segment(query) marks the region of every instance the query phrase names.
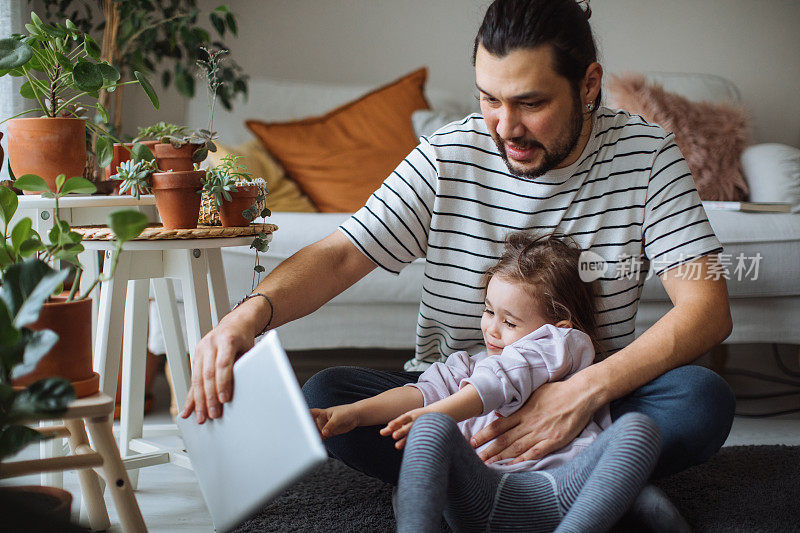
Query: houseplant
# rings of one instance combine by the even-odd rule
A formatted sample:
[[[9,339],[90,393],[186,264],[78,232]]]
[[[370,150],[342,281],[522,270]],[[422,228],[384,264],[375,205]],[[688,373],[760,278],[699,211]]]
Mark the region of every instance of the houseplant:
[[[193,166],[188,169],[184,166],[175,168],[176,162],[167,164],[162,157],[167,153],[161,150],[174,150],[180,142],[172,141],[168,143],[160,143],[155,146],[157,164],[162,171],[152,174],[152,187],[160,217],[165,228],[172,229],[191,229],[197,226],[201,202],[201,194],[206,173]],[[219,88],[224,84],[219,75],[221,62],[228,50],[210,50],[202,48],[207,56],[207,60],[197,60],[206,79],[209,98],[209,128],[193,132],[185,138],[188,144],[183,145],[191,156],[187,164],[197,164],[205,159],[209,151],[217,151],[213,140],[216,136],[212,129],[214,109]]]
[[[109,259],[111,265],[108,275],[102,275],[93,280],[84,294],[78,294],[83,268],[77,257],[84,250],[81,235],[71,229],[68,223],[59,218],[59,199],[71,193],[91,194],[96,186],[81,177],[65,178],[64,174],[57,176],[55,189],[51,191],[43,178],[33,175],[23,175],[16,180],[15,187],[23,190],[42,193],[43,197],[52,198],[54,202],[53,226],[45,241],[32,227],[32,220],[27,217],[20,218],[13,227],[9,227],[18,205],[18,198],[9,188],[0,188],[0,269],[2,289],[0,293],[5,294],[10,290],[14,298],[5,300],[8,309],[13,306],[21,312],[27,308],[17,305],[31,291],[30,287],[15,288],[32,277],[28,272],[23,280],[13,274],[23,267],[16,266],[30,261],[51,269],[55,261],[59,261],[59,283],[52,286],[46,294],[48,301],[36,309],[38,318],[35,324],[31,321],[24,323],[32,329],[54,329],[58,335],[46,356],[40,358],[35,368],[24,367],[24,375],[16,376],[15,384],[25,386],[43,377],[57,374],[73,381],[78,397],[96,393],[99,384],[98,375],[93,371],[91,337],[91,302],[89,298],[97,284],[108,279],[113,275],[123,243],[137,237],[147,225],[147,217],[138,211],[122,210],[110,214],[108,223],[117,237],[115,250]],[[58,287],[71,273],[72,283],[69,293],[62,294]]]
[[[220,49],[210,50],[204,47],[199,47],[205,58],[198,59],[196,63],[202,75],[206,80],[210,106],[208,127],[206,129],[190,130],[168,136],[168,142],[162,142],[155,145],[155,155],[160,169],[165,170],[185,171],[193,170],[193,164],[201,162],[206,159],[209,151],[216,151],[214,140],[219,136],[213,129],[213,118],[217,97],[224,84],[221,74],[222,68],[221,63],[229,53],[227,49]]]
[[[21,176],[15,185],[20,188],[34,190],[54,199],[54,224],[46,243],[32,227],[32,219],[21,217],[11,226],[18,204],[18,197],[10,188],[0,187],[0,363],[0,462],[33,442],[54,437],[52,433],[32,429],[23,423],[60,414],[76,396],[84,396],[97,392],[99,383],[92,371],[91,340],[91,301],[87,299],[100,278],[82,296],[76,293],[82,269],[76,257],[83,249],[80,235],[72,231],[68,224],[58,218],[59,198],[71,193],[91,193],[95,186],[79,176],[66,180],[63,174],[57,177],[55,191],[50,191],[42,178],[30,175]],[[68,492],[48,487],[8,487],[2,497],[23,504],[46,523],[65,523],[69,520],[71,496]],[[139,235],[147,223],[146,217],[137,211],[119,211],[111,214],[108,221],[118,238],[116,252],[110,259],[114,266],[122,243]],[[68,296],[61,295],[61,289],[71,272],[75,276]],[[50,265],[55,259],[68,267],[55,269]],[[82,338],[77,349],[67,345],[77,338]]]
[[[113,148],[114,150],[112,161],[105,169],[106,177],[111,177],[122,162],[132,159],[145,159],[150,160],[154,158],[154,148],[157,143],[162,142],[174,135],[181,135],[188,129],[184,127],[175,125],[162,121],[150,126],[138,128],[137,136],[129,142],[123,143],[115,143]]]
[[[32,174],[42,176],[51,188],[55,190],[55,178],[61,173],[74,176],[83,175],[86,164],[86,128],[96,135],[95,154],[101,167],[107,165],[112,159],[114,138],[103,128],[79,116],[79,98],[82,106],[92,107],[105,119],[109,113],[97,100],[100,90],[113,91],[126,84],[140,84],[154,106],[158,109],[158,98],[146,78],[137,72],[135,81],[121,82],[118,70],[107,62],[99,62],[100,49],[92,38],[82,32],[68,19],[64,24],[51,25],[43,23],[35,13],[31,13],[31,23],[26,25],[28,36],[17,34],[0,41],[0,75],[24,76],[27,80],[20,89],[21,96],[36,101],[37,106],[8,119],[8,155],[11,168],[15,175]],[[38,118],[16,118],[37,111],[44,115]],[[86,104],[85,99],[94,100],[95,104]]]
[[[213,204],[219,215],[222,226],[227,227],[237,227],[248,226],[257,215],[264,217],[271,215],[264,203],[267,193],[266,184],[263,179],[254,180],[251,173],[239,161],[243,157],[229,154],[222,158],[220,164],[207,170],[205,175],[203,192]]]
[[[62,414],[75,396],[75,391],[70,381],[62,377],[48,377],[34,381],[25,387],[13,386],[13,379],[35,368],[48,351],[57,343],[58,335],[52,331],[31,329],[50,293],[62,283],[68,272],[54,270],[37,258],[10,265],[4,272],[4,281],[0,291],[0,462],[11,456],[32,442],[51,438],[55,435],[33,429],[23,423]],[[26,486],[2,488],[1,498],[38,507],[37,514],[58,522],[68,521],[72,496],[62,489]]]
[[[238,27],[235,15],[227,5],[220,5],[208,13],[208,21],[212,29],[210,33],[200,26],[202,13],[195,0],[171,0],[167,2],[156,2],[152,0],[39,0],[37,4],[44,4],[44,20],[53,21],[69,18],[84,32],[93,36],[101,46],[101,59],[119,67],[123,81],[135,79],[134,71],[144,72],[161,81],[164,89],[173,83],[180,94],[187,98],[194,97],[195,83],[192,73],[196,60],[201,57],[199,45],[227,48],[222,41],[231,35],[236,36]],[[220,73],[227,83],[220,90],[220,99],[223,106],[229,110],[236,95],[247,95],[247,77],[240,66],[231,60]],[[111,93],[100,90],[100,103],[112,112],[112,130],[122,131],[122,90]]]
[[[216,146],[214,142],[218,133],[203,129],[196,131],[184,128],[182,132],[172,134],[161,139],[155,143],[153,151],[158,167],[164,171],[172,170],[181,171],[194,170],[194,163],[201,162],[207,157],[208,151],[216,151]]]
[[[147,194],[151,193],[150,178],[153,172],[157,170],[154,160],[134,159],[130,159],[122,162],[117,168],[117,173],[111,176],[111,179],[120,181],[119,194],[131,194],[138,200],[141,194]]]

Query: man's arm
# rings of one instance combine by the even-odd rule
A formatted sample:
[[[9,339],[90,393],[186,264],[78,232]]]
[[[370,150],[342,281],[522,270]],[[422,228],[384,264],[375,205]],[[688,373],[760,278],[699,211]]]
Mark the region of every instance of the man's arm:
[[[481,459],[490,461],[517,457],[516,462],[543,457],[567,444],[579,434],[599,407],[626,395],[669,370],[689,363],[724,340],[733,330],[725,279],[705,279],[709,262],[716,261],[716,256],[705,256],[694,261],[701,264],[699,279],[678,276],[682,269],[674,268],[662,274],[660,278],[673,304],[673,308],[631,344],[606,359],[579,372],[568,380],[546,384],[539,388],[519,411],[505,418],[501,418],[474,436],[472,442],[475,448],[497,437],[494,443],[481,453]]]
[[[272,328],[309,314],[359,280],[375,268],[375,264],[368,258],[340,232],[336,231],[329,236],[300,250],[275,268],[258,286],[255,291],[268,295],[274,304],[271,320],[269,305],[263,297],[251,298],[225,316],[214,329],[199,342],[192,363],[192,383],[182,414],[185,419],[195,410],[199,424],[208,416],[215,419],[222,414],[221,405],[232,398],[232,370],[235,359],[253,346],[255,336],[259,334],[268,322]]]

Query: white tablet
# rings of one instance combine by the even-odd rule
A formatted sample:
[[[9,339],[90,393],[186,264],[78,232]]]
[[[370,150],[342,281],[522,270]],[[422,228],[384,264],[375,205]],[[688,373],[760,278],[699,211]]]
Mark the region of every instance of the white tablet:
[[[234,381],[233,399],[224,405],[222,417],[198,425],[194,416],[184,419],[178,417],[178,425],[216,530],[228,531],[256,513],[300,477],[326,460],[327,454],[285,353],[274,330],[270,331],[249,351],[236,362],[233,369]]]

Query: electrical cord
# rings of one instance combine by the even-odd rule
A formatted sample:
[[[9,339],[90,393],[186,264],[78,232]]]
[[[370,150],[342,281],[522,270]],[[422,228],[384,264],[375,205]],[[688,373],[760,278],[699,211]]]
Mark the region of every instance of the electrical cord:
[[[736,395],[736,400],[755,400],[796,395],[800,394],[800,381],[736,368],[724,369],[723,373],[729,375],[746,377],[772,383],[777,383],[798,388],[794,390],[756,394]],[[758,413],[746,413],[738,411],[734,415],[749,418],[762,418],[771,417],[800,412],[800,408],[796,408],[786,410]],[[800,377],[800,372],[793,371],[786,366],[780,357],[777,344],[773,343],[771,345],[774,360],[778,369],[790,378]]]

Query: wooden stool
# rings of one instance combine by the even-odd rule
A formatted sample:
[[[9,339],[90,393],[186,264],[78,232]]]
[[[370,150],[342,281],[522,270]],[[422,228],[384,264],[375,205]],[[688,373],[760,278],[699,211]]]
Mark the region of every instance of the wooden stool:
[[[114,410],[114,399],[102,393],[73,401],[64,414],[52,420],[62,420],[64,424],[39,428],[40,431],[55,432],[56,438],[68,437],[72,455],[31,460],[0,463],[0,479],[38,473],[77,469],[82,494],[89,517],[90,527],[94,530],[107,530],[110,523],[98,474],[103,478],[110,490],[124,532],[146,532],[146,527],[135,497],[112,432],[111,417]],[[94,444],[94,449],[90,447],[87,430]]]

